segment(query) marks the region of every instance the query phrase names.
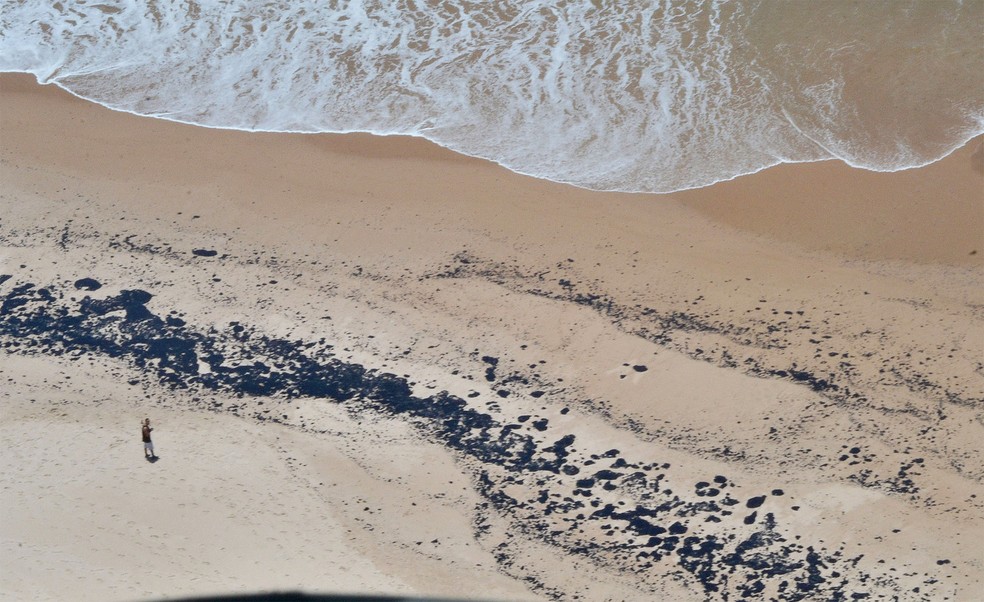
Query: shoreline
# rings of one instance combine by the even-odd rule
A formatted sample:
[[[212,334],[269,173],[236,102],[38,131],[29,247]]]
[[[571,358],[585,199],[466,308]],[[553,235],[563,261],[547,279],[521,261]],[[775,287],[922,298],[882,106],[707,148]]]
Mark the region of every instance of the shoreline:
[[[953,154],[969,147],[976,149],[984,148],[984,131],[973,134],[961,142],[953,144],[949,151],[937,158],[918,165],[887,170],[876,170],[854,165],[838,157],[811,161],[780,162],[706,184],[672,191],[659,193],[627,190],[602,190],[583,187],[571,182],[559,181],[513,169],[494,159],[469,154],[450,148],[421,134],[383,133],[367,130],[344,132],[330,131],[274,130],[252,130],[227,126],[220,126],[196,123],[157,115],[148,115],[125,109],[113,107],[100,101],[80,95],[56,82],[41,83],[36,74],[28,71],[0,71],[0,76],[19,78],[25,76],[31,78],[33,85],[52,86],[77,99],[94,104],[103,108],[141,118],[157,119],[181,125],[216,130],[258,134],[269,134],[315,136],[369,136],[375,138],[417,140],[468,159],[488,162],[518,175],[596,193],[609,194],[639,194],[659,197],[691,193],[738,180],[777,168],[794,165],[818,165],[828,163],[838,164],[839,169],[846,168],[869,174],[894,174],[920,170],[944,161]],[[984,158],[977,158],[975,162],[975,170],[984,173]]]
[[[976,186],[969,145],[933,169],[876,178],[839,165],[796,165],[683,195],[602,194],[526,177],[412,138],[262,134],[206,129],[113,112],[18,77],[0,76],[0,203],[0,332],[4,454],[1,504],[12,512],[0,528],[1,591],[14,598],[74,593],[82,599],[117,599],[285,588],[534,600],[580,595],[587,600],[703,599],[715,588],[739,595],[746,583],[760,582],[765,595],[778,596],[783,586],[768,563],[789,563],[786,578],[824,597],[859,593],[968,600],[981,586],[984,503],[980,411],[984,275],[954,223],[977,223],[980,199],[952,196],[950,212],[927,222],[924,194],[949,180],[951,192]],[[146,416],[156,423],[161,464],[142,463],[135,425]],[[742,542],[762,542],[761,555],[733,556]],[[243,563],[223,553],[261,542]],[[869,197],[861,230],[850,202]],[[836,196],[820,220],[813,199]],[[144,590],[126,578],[136,572],[153,577]],[[42,576],[34,569],[40,559],[60,571]],[[914,232],[927,239],[911,248],[899,245]],[[75,460],[65,441],[82,445]]]
[[[653,203],[679,203],[722,225],[814,251],[830,252],[853,260],[896,260],[929,264],[984,265],[984,153],[984,135],[977,135],[941,159],[922,167],[892,172],[876,172],[851,167],[836,159],[804,163],[783,163],[700,188],[664,193],[594,191],[515,172],[493,161],[461,154],[421,137],[400,135],[257,132],[204,126],[116,110],[78,96],[54,84],[47,94],[56,89],[60,95],[138,120],[148,119],[238,136],[281,136],[309,138],[314,147],[356,156],[382,158],[414,157],[418,159],[468,162],[544,183],[545,187],[598,202],[635,197]],[[0,73],[0,83],[8,93],[45,88],[30,73]],[[919,201],[935,195],[937,190],[945,189],[945,207]]]

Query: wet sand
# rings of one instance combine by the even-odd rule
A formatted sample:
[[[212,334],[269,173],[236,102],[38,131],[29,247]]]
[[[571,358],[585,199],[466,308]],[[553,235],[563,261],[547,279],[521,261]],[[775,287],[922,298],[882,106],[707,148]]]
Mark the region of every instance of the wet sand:
[[[115,113],[20,76],[0,76],[0,348],[3,447],[0,592],[13,599],[131,599],[278,589],[458,596],[482,599],[697,600],[744,595],[783,599],[848,597],[972,600],[982,583],[982,405],[984,201],[979,139],[936,165],[897,174],[866,174],[835,163],[784,166],[701,190],[665,196],[596,193],[527,178],[414,139],[260,134],[210,130]],[[144,461],[136,427],[145,416],[155,422],[159,462]]]

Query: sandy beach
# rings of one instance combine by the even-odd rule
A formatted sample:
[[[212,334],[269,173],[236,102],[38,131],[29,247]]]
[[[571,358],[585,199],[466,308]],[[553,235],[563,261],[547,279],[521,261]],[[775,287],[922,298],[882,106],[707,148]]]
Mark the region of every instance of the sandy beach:
[[[413,138],[250,133],[207,129],[110,111],[22,75],[0,75],[0,482],[0,594],[10,600],[130,600],[282,590],[439,596],[486,600],[979,599],[984,577],[984,146],[980,137],[935,165],[899,173],[865,173],[837,162],[785,165],[702,189],[666,195],[600,193],[533,179]],[[150,417],[158,461],[145,461],[137,429]]]

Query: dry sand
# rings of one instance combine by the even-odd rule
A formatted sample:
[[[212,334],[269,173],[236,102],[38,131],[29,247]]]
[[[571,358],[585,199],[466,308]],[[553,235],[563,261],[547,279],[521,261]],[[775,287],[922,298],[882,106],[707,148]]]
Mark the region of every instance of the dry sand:
[[[114,113],[17,74],[0,76],[0,370],[2,411],[0,589],[6,599],[128,600],[260,590],[397,593],[511,600],[696,600],[738,597],[829,599],[856,594],[912,600],[975,600],[984,584],[984,374],[983,200],[980,138],[936,165],[897,174],[866,174],[835,163],[784,166],[701,190],[666,196],[602,194],[539,181],[411,139],[257,134],[211,130]],[[136,429],[144,416],[154,421],[159,462],[144,462]]]

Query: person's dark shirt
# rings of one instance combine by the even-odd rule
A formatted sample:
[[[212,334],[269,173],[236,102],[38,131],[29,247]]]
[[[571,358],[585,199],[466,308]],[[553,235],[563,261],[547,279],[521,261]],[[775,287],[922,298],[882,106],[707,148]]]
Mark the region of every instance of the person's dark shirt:
[[[146,425],[142,426],[142,438],[143,442],[151,442],[151,434],[152,428]]]

